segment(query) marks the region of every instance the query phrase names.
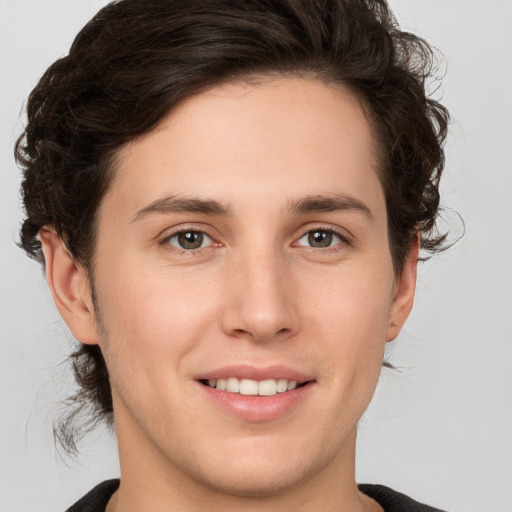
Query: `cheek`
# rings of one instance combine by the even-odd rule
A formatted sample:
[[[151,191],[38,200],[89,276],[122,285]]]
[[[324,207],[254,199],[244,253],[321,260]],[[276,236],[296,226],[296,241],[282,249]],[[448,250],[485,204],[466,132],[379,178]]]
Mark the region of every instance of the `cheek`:
[[[104,347],[107,357],[116,359],[112,367],[129,367],[131,375],[141,371],[149,374],[159,371],[159,369],[179,371],[179,365],[185,355],[194,349],[206,332],[215,322],[214,303],[207,293],[201,293],[205,286],[190,279],[183,279],[164,268],[157,272],[145,273],[134,273],[114,271],[103,281],[104,285],[97,293],[105,332]]]
[[[301,294],[304,298],[304,309],[309,311],[313,323],[316,318],[321,320],[320,325],[328,326],[334,333],[342,334],[341,338],[347,341],[359,339],[365,346],[383,342],[387,326],[390,309],[393,286],[393,275],[391,265],[374,265],[368,264],[347,266],[342,269],[324,276],[309,274],[303,284]],[[360,344],[354,343],[348,343],[356,348]]]
[[[311,326],[312,331],[308,333],[308,337],[316,340],[316,356],[329,365],[328,372],[331,376],[333,386],[353,389],[354,392],[340,394],[337,396],[360,396],[363,402],[370,398],[379,376],[384,353],[393,285],[392,267],[382,266],[375,268],[374,272],[358,272],[356,268],[347,269],[330,278],[321,293],[317,287],[315,293],[310,293],[306,300],[310,304],[308,312],[309,318],[304,324]]]

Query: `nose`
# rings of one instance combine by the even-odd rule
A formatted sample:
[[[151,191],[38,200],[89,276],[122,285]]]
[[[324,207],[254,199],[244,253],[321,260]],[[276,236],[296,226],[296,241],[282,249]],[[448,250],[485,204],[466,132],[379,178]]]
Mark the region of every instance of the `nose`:
[[[294,282],[293,273],[284,259],[270,251],[240,258],[238,264],[231,268],[226,281],[227,292],[221,320],[224,332],[230,336],[261,342],[287,338],[292,336],[299,330],[300,318],[298,313],[296,287]]]

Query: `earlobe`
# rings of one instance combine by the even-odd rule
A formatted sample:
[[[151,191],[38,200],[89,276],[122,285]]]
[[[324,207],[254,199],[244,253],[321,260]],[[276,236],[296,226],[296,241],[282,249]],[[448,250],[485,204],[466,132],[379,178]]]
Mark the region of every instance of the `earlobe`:
[[[406,321],[413,307],[417,274],[417,267],[419,247],[419,234],[410,251],[402,272],[397,279],[390,311],[386,341],[392,341],[397,337]]]
[[[40,230],[39,235],[44,250],[46,278],[57,308],[75,339],[85,344],[98,344],[98,339],[94,311],[87,272],[72,256],[63,241],[53,229],[45,227]]]

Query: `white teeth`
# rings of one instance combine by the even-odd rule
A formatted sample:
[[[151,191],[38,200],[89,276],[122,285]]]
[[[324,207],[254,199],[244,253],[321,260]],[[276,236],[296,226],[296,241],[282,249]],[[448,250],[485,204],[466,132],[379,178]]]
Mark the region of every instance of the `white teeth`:
[[[272,379],[261,381],[260,380],[258,387],[258,394],[260,395],[267,396],[271,396],[276,394],[277,392],[277,385],[276,380]]]
[[[248,379],[239,379],[231,377],[226,379],[210,380],[207,381],[208,386],[215,388],[219,390],[224,390],[233,393],[239,393],[248,396],[270,396],[292,390],[298,387],[298,382],[296,381],[284,379],[270,379],[259,381]]]
[[[289,381],[287,387],[288,390],[292,390],[296,388],[298,384],[297,381]]]
[[[277,392],[280,393],[284,392],[288,390],[288,381],[285,379],[279,379],[278,381],[277,379],[277,384],[276,389],[277,387]]]
[[[239,393],[240,391],[240,382],[238,379],[234,378],[228,378],[226,381],[226,391],[235,393]]]
[[[258,382],[253,380],[246,379],[242,379],[240,382],[240,394],[245,395],[257,395],[258,393]]]

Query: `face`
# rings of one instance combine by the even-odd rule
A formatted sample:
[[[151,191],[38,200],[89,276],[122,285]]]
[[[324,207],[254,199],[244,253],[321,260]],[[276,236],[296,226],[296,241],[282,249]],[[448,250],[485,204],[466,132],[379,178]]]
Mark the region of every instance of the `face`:
[[[169,475],[176,481],[188,479],[209,488],[247,496],[276,493],[322,476],[351,472],[356,426],[376,387],[386,341],[395,337],[412,303],[414,265],[409,263],[401,278],[394,275],[388,240],[385,198],[379,178],[372,134],[357,100],[347,91],[312,80],[283,78],[256,85],[233,84],[216,87],[182,103],[154,131],[123,148],[118,156],[114,180],[99,209],[94,285],[99,315],[85,342],[101,344],[110,374],[122,466]]]

